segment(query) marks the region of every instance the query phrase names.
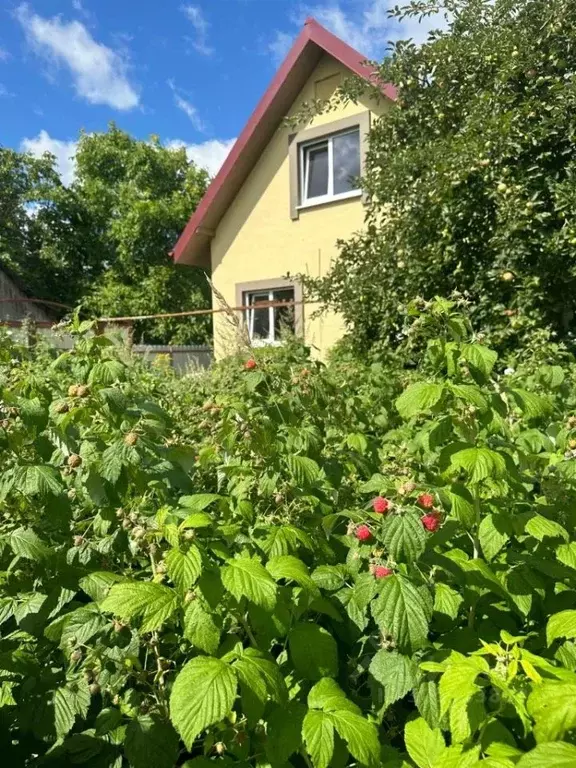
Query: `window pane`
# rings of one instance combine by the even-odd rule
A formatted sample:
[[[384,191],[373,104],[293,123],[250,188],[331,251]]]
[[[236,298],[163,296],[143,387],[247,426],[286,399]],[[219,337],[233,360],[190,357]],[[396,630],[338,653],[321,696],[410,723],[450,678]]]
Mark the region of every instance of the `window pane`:
[[[326,195],[328,192],[328,148],[327,144],[321,144],[305,149],[306,177],[307,181],[307,185],[305,197],[308,199]]]
[[[291,306],[274,308],[274,339],[278,340],[282,334],[288,332],[293,333],[295,329],[294,312],[294,305]],[[294,301],[294,289],[280,289],[273,292],[274,302],[283,301],[290,302]]]
[[[359,185],[356,179],[360,176],[360,140],[359,131],[334,136],[333,141],[334,185],[334,194],[339,194],[358,189]]]
[[[268,303],[270,300],[268,291],[260,293],[249,293],[247,299],[247,304],[253,307],[249,312],[249,328],[251,340],[268,340],[270,333],[270,311],[269,307],[262,307],[258,308],[258,304],[264,303]]]

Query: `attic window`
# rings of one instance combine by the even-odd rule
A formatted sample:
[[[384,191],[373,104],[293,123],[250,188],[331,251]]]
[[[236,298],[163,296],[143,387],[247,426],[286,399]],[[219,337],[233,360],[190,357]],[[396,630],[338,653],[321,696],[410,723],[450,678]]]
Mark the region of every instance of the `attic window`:
[[[300,205],[304,206],[317,204],[359,195],[360,194],[359,177],[361,173],[360,146],[360,131],[358,127],[315,141],[300,144]]]

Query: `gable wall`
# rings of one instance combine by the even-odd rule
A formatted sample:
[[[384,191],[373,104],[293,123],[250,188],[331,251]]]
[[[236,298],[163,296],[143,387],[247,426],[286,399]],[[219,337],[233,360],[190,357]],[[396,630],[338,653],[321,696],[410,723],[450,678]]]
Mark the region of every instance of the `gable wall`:
[[[304,273],[313,276],[320,276],[326,273],[337,253],[336,240],[348,237],[363,225],[364,207],[359,197],[299,211],[297,220],[290,219],[290,187],[288,138],[296,129],[281,124],[219,225],[211,244],[212,281],[230,306],[236,306],[236,284]],[[325,54],[295,102],[290,114],[298,112],[303,102],[329,97],[343,77],[349,76],[349,70]],[[342,320],[332,313],[318,319],[309,319],[316,307],[307,304],[304,309],[305,341],[316,347],[321,355],[343,334]],[[299,126],[297,130],[328,124],[345,117],[370,110],[376,115],[390,107],[366,99],[363,104],[351,104],[316,116],[306,125]],[[234,329],[224,314],[214,314],[214,338],[216,355],[220,357],[231,352],[235,341]]]

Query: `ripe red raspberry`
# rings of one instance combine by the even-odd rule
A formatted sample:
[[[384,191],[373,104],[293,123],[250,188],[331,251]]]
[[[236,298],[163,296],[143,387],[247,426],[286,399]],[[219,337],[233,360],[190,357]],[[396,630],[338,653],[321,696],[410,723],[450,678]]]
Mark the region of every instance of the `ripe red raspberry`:
[[[250,358],[245,362],[244,367],[247,370],[253,370],[257,365],[256,361],[252,358]]]
[[[434,513],[429,513],[421,517],[421,521],[426,530],[433,532],[437,531],[441,523],[441,519],[438,513],[432,512]]]
[[[374,512],[380,514],[385,514],[389,510],[390,506],[390,502],[384,497],[379,496],[373,499],[372,505]]]
[[[370,539],[372,534],[368,526],[363,524],[357,527],[355,533],[357,539],[361,541],[366,541]]]
[[[392,569],[388,568],[384,566],[375,566],[372,572],[375,578],[379,579],[384,578],[389,576],[393,573]]]
[[[420,506],[425,509],[432,509],[434,505],[435,501],[434,496],[429,493],[423,493],[418,496],[417,501]]]

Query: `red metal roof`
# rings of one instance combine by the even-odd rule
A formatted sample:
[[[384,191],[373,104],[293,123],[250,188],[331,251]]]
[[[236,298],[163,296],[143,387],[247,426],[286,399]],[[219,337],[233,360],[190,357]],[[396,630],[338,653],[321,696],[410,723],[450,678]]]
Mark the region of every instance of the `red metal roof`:
[[[209,244],[215,229],[227,209],[232,202],[265,147],[324,53],[328,54],[344,65],[353,73],[367,80],[374,80],[374,69],[365,63],[367,58],[327,30],[313,18],[309,18],[273,79],[245,126],[224,163],[211,183],[176,244],[172,254],[176,263],[210,266]],[[379,84],[384,95],[393,101],[396,97],[396,88],[390,84]]]

